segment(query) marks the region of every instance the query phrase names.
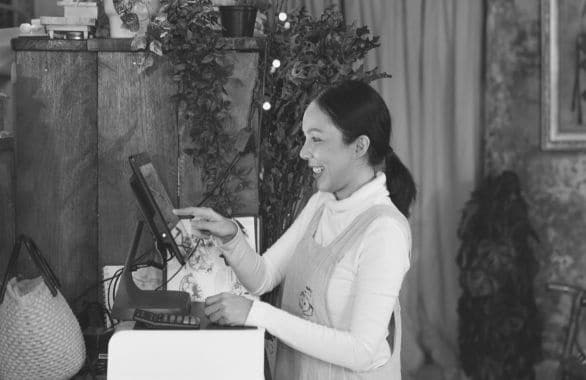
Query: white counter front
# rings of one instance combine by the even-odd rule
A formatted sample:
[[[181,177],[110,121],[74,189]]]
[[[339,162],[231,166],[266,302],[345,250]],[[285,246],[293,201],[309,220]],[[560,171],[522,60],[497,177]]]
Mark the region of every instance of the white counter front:
[[[235,329],[221,330],[217,329],[195,330],[127,330],[117,331],[109,341],[107,379],[118,380],[152,379],[175,380],[185,379],[228,380],[238,379],[257,380],[264,380],[264,329],[251,328],[253,329]]]

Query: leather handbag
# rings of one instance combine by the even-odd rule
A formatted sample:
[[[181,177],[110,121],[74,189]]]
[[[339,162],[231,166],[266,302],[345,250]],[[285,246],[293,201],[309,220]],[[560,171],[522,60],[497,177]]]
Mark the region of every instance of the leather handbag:
[[[21,234],[16,241],[0,290],[0,379],[68,379],[74,376],[83,366],[85,359],[85,345],[80,326],[69,305],[59,290],[60,284],[45,259],[32,239]],[[15,272],[18,255],[24,245],[33,262],[41,272],[41,276],[31,279],[8,278]]]

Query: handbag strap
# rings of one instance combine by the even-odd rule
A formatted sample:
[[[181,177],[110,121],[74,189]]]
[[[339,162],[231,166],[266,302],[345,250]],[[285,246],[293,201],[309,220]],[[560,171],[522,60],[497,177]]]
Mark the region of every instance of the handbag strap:
[[[42,273],[45,280],[45,282],[50,281],[55,289],[54,292],[52,291],[54,297],[57,293],[57,289],[61,288],[61,285],[45,258],[36,244],[32,239],[28,238],[24,241],[26,247],[38,266]]]
[[[3,302],[6,289],[10,275],[15,272],[18,256],[21,250],[23,243],[33,261],[40,271],[45,283],[53,296],[57,295],[60,284],[51,268],[32,239],[24,235],[20,235],[15,242],[13,249],[0,290],[0,304]]]

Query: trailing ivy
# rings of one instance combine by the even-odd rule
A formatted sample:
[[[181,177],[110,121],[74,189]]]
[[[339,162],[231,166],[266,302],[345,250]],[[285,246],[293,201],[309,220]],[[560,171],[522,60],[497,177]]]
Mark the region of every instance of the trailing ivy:
[[[267,35],[267,65],[260,67],[260,74],[266,77],[265,95],[272,105],[271,110],[263,115],[261,134],[261,174],[260,189],[261,203],[260,214],[263,221],[263,247],[269,247],[291,225],[298,210],[311,191],[311,173],[306,163],[298,155],[304,141],[301,126],[303,114],[309,103],[327,87],[349,79],[361,80],[367,82],[391,76],[376,69],[367,71],[362,64],[363,59],[369,51],[379,46],[379,37],[370,35],[369,28],[345,24],[342,14],[335,7],[328,7],[319,19],[314,19],[303,9],[289,15],[287,23],[275,21]],[[274,59],[279,59],[281,66],[276,70],[270,68]]]
[[[234,66],[230,56],[224,48],[225,41],[222,37],[219,21],[219,13],[214,9],[210,0],[163,0],[159,14],[149,26],[146,39],[150,41],[150,49],[156,53],[166,55],[173,65],[173,78],[178,84],[178,92],[175,97],[179,104],[181,121],[186,123],[192,143],[184,152],[190,155],[195,165],[202,169],[202,181],[204,185],[203,197],[206,205],[214,208],[223,213],[230,215],[233,208],[240,203],[237,193],[246,185],[242,176],[232,170],[240,154],[235,152],[243,149],[250,132],[248,128],[244,130],[241,135],[235,136],[224,128],[224,124],[229,115],[230,102],[226,94],[225,86],[233,73]]]

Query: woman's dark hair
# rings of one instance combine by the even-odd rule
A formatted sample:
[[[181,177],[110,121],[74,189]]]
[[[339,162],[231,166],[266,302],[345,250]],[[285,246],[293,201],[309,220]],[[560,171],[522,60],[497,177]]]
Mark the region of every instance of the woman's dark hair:
[[[408,218],[410,207],[416,197],[416,188],[412,175],[389,145],[391,134],[391,119],[389,111],[382,97],[368,84],[354,80],[348,80],[329,88],[319,95],[315,102],[322,111],[326,113],[342,133],[345,143],[349,144],[363,134],[370,139],[370,145],[368,151],[368,160],[370,165],[376,166],[385,161],[385,171],[388,191],[391,199],[397,208]]]

